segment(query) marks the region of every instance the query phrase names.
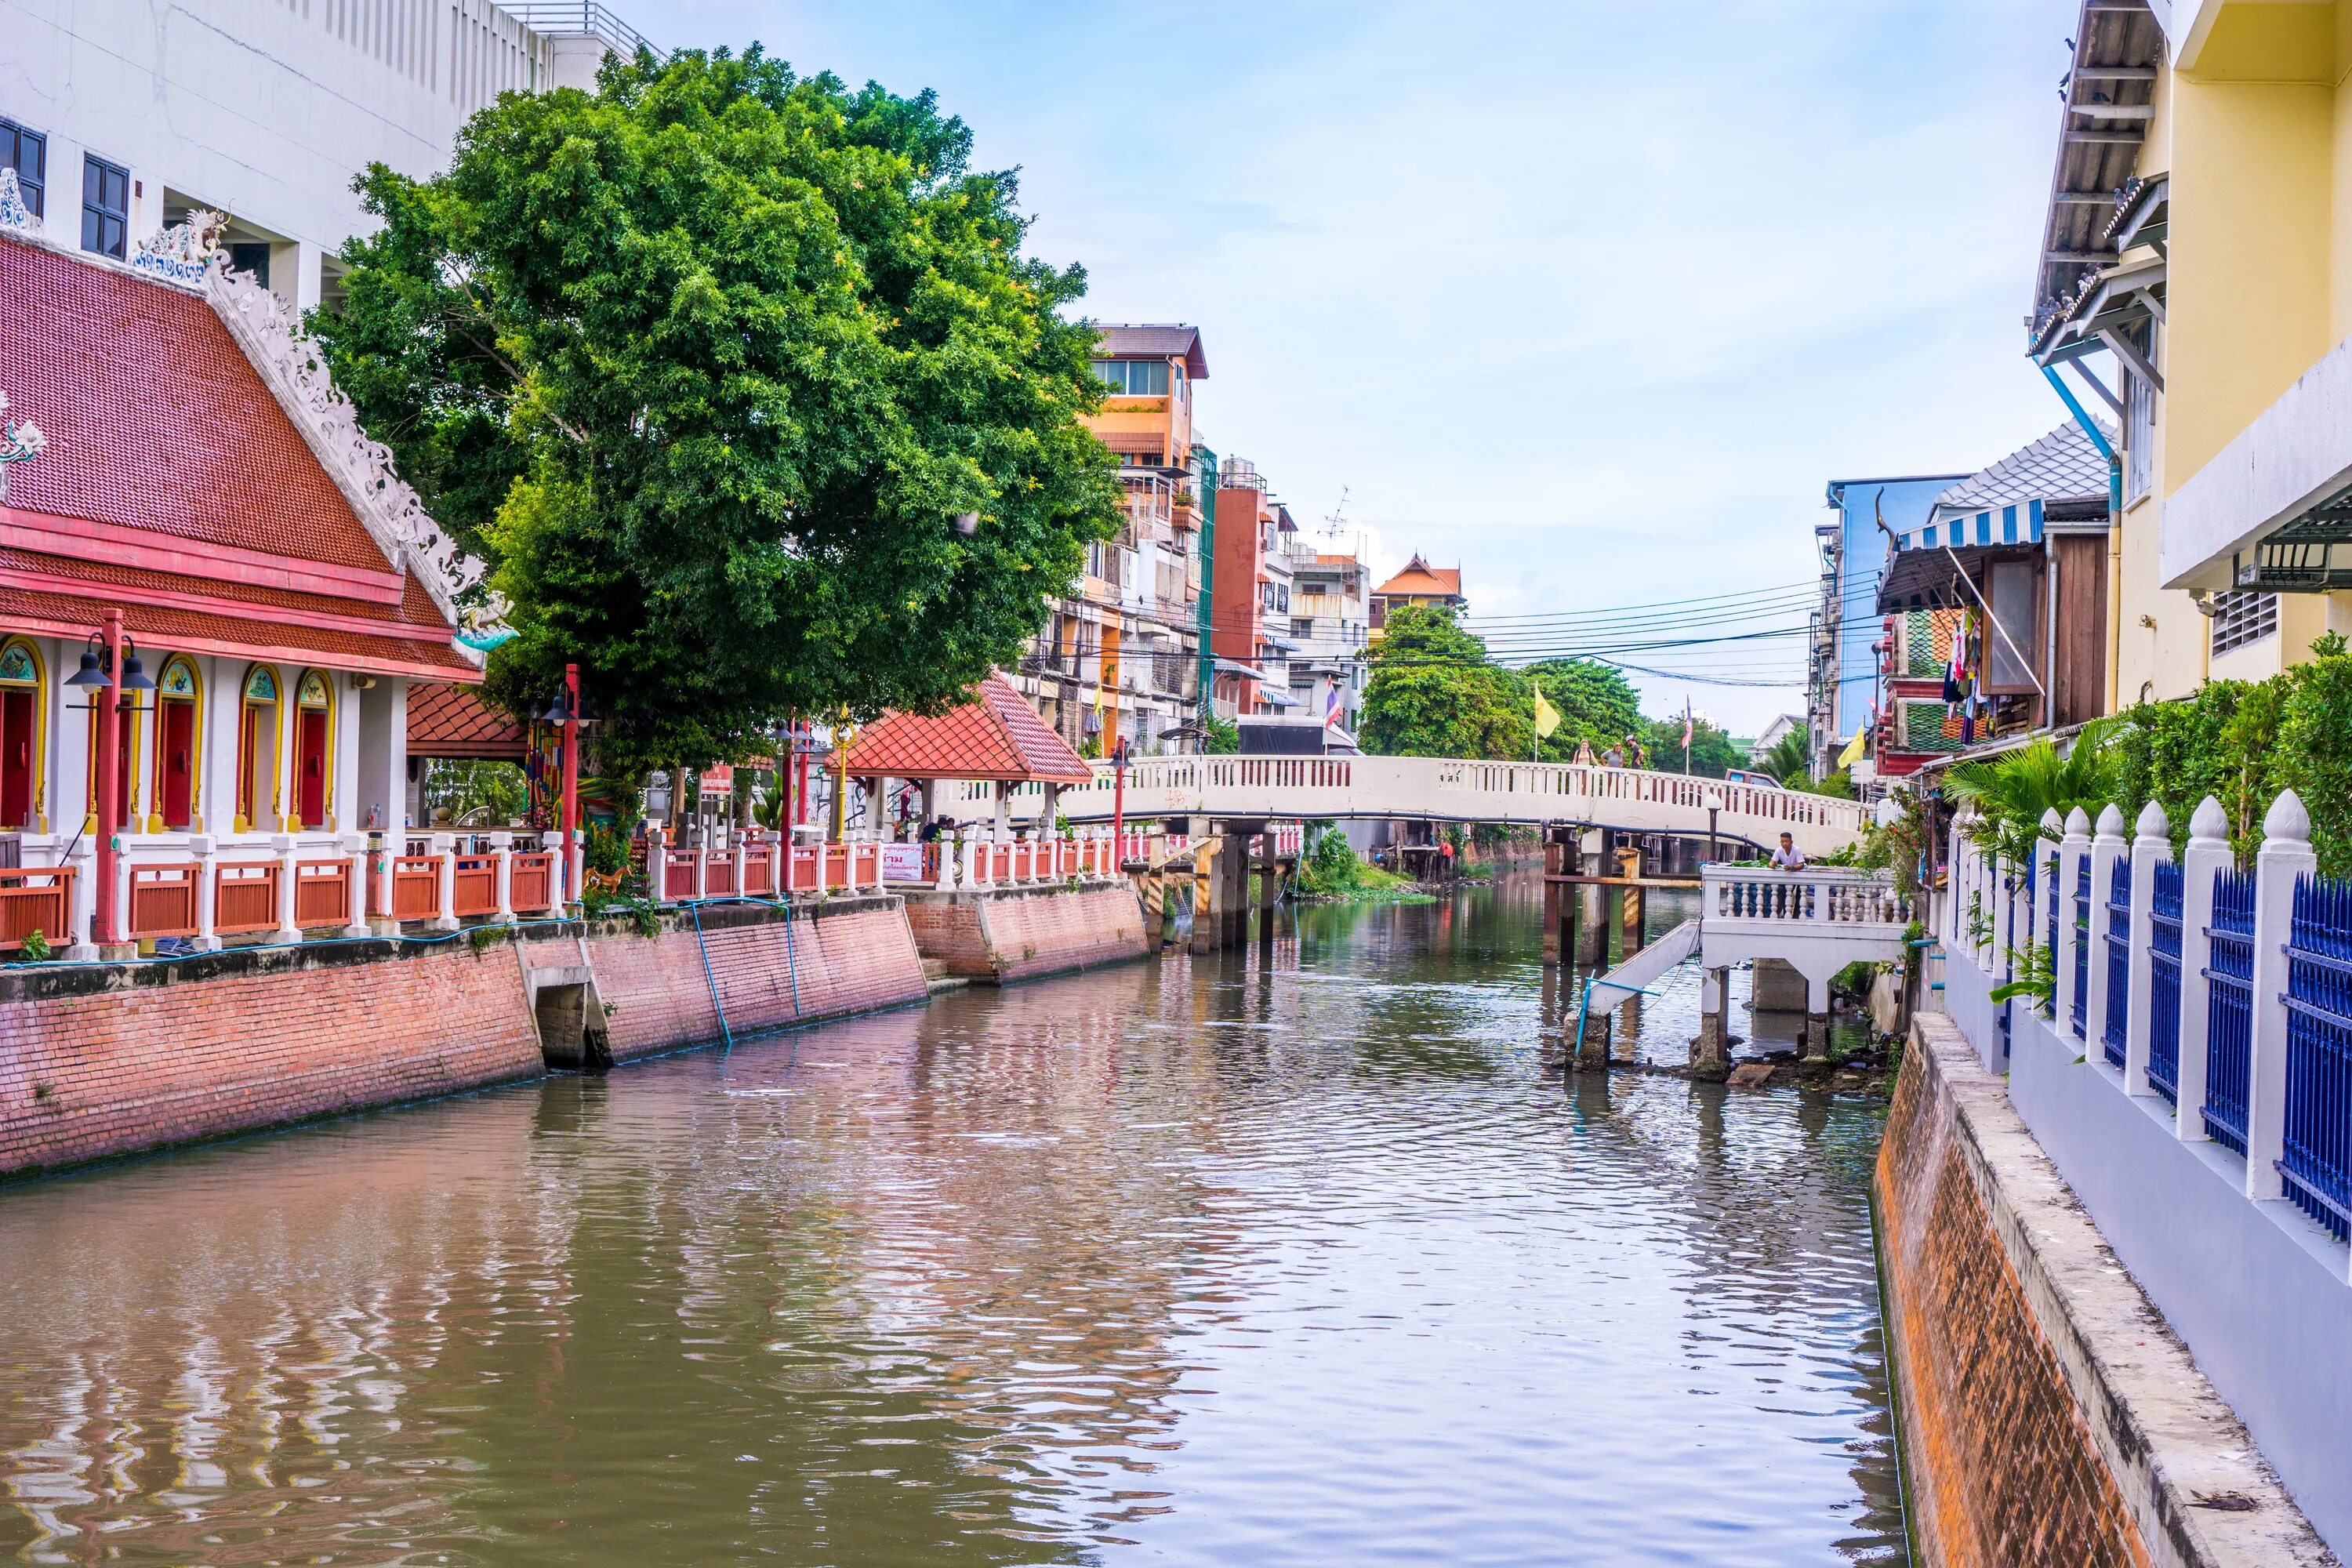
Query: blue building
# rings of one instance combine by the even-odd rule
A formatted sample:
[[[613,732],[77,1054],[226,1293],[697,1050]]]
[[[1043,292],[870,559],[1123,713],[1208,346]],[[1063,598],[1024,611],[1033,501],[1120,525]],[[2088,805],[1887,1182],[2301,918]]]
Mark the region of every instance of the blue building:
[[[1837,520],[1818,529],[1822,567],[1822,602],[1817,616],[1811,716],[1816,774],[1829,771],[1835,754],[1870,716],[1876,689],[1877,658],[1871,646],[1881,637],[1881,618],[1875,609],[1877,585],[1890,550],[1890,533],[1905,533],[1927,522],[1937,496],[1969,474],[1950,474],[1834,479],[1827,485],[1827,504],[1837,511]]]

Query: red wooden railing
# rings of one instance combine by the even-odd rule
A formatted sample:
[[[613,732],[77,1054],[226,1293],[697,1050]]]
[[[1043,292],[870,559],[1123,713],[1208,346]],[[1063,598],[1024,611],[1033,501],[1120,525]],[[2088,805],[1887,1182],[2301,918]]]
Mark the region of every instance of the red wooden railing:
[[[665,902],[694,898],[695,894],[695,871],[698,857],[696,851],[671,849],[662,853],[663,871],[662,894]]]
[[[277,925],[279,867],[277,861],[215,864],[215,883],[214,928],[215,934],[233,934],[275,929]]]
[[[299,929],[350,925],[350,884],[351,862],[347,859],[298,860],[296,869],[294,924]]]
[[[404,921],[428,920],[439,915],[439,857],[428,855],[396,857],[393,869],[393,918]]]
[[[456,859],[452,893],[453,914],[459,918],[492,915],[497,912],[497,858],[489,855],[460,855]]]
[[[197,895],[201,868],[194,861],[184,863],[137,865],[132,866],[129,933],[134,940],[194,936],[197,931]]]
[[[793,891],[813,890],[816,886],[822,847],[811,845],[797,845],[787,851],[787,889]]]
[[[554,852],[530,852],[513,855],[510,877],[510,905],[517,913],[543,911],[551,906],[552,899]]]
[[[823,847],[825,858],[824,873],[824,885],[829,889],[838,889],[848,885],[851,865],[850,846],[844,844],[829,844]]]
[[[735,859],[733,851],[705,851],[704,892],[709,897],[731,896],[736,891]]]
[[[765,843],[754,843],[748,847],[741,892],[747,897],[764,897],[774,892],[774,875],[772,846]]]
[[[0,950],[20,950],[27,937],[37,931],[54,948],[63,948],[70,944],[71,889],[75,870],[70,867],[0,869]]]

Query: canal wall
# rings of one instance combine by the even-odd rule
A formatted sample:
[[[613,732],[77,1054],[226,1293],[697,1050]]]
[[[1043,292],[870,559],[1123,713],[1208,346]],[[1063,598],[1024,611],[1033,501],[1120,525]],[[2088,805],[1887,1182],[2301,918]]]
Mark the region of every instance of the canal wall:
[[[1924,1014],[1914,1022],[1874,1181],[1910,1514],[1924,1562],[1940,1568],[2154,1564],[2154,1568],[2324,1564],[2335,1560],[2260,1458],[2249,1436],[2116,1257],[1950,1017]]]
[[[1139,895],[1129,881],[1120,880],[1087,884],[908,895],[906,914],[921,957],[943,963],[950,974],[999,984],[1143,957],[1154,947]]]
[[[631,921],[541,923],[505,931],[485,927],[433,943],[386,939],[249,948],[130,963],[16,966],[0,972],[0,1175],[16,1175],[523,1079],[585,1059],[581,1036],[593,1036],[617,1061],[705,1043],[721,1037],[719,1005],[738,1035],[922,1000],[927,982],[899,898],[872,894],[833,898],[784,913],[761,904],[712,904],[693,911],[663,911],[646,932]]]
[[[902,901],[897,895],[863,895],[796,908],[791,919],[756,903],[701,907],[698,933],[693,912],[666,917],[660,933],[648,937],[624,922],[602,922],[579,941],[592,975],[611,1058],[617,1063],[719,1038],[721,1005],[728,1028],[740,1035],[919,1001],[929,994],[922,964]]]

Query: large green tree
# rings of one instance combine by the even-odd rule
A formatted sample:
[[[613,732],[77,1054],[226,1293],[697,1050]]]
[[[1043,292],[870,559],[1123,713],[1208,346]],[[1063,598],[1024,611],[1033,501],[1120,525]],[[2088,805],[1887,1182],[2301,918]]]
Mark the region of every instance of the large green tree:
[[[969,169],[970,132],[932,101],[794,73],[756,48],[609,63],[596,90],[506,96],[466,127],[447,174],[418,183],[377,164],[360,182],[381,232],[346,247],[343,303],[313,318],[340,383],[441,521],[488,557],[518,635],[491,656],[490,693],[520,707],[551,689],[566,659],[589,670],[607,755],[643,765],[691,764],[759,750],[761,731],[784,713],[940,708],[1018,650],[1118,510],[1110,458],[1079,422],[1101,396],[1088,368],[1094,329],[1061,313],[1083,293],[1083,274],[1027,258],[1013,177]]]
[[[1692,721],[1692,737],[1686,758],[1683,739],[1685,721],[1681,714],[1648,721],[1643,737],[1650,768],[1669,772],[1685,772],[1697,776],[1722,778],[1731,767],[1742,765],[1745,757],[1725,731],[1704,717]]]
[[[1365,692],[1360,741],[1366,752],[1377,754],[1497,759],[1526,758],[1532,736],[1532,695],[1524,680],[1494,664],[1482,639],[1462,628],[1449,610],[1407,605],[1389,613]]]
[[[1643,731],[1638,694],[1618,669],[1585,658],[1556,658],[1528,665],[1517,673],[1539,689],[1561,719],[1557,730],[1540,742],[1541,760],[1558,762],[1572,761],[1580,742],[1590,742],[1597,754],[1612,743]]]

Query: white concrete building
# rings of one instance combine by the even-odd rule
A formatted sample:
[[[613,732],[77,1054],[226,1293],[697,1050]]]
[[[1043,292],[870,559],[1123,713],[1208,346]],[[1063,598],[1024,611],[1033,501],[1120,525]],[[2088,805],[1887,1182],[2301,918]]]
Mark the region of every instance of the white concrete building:
[[[351,184],[374,161],[420,178],[444,169],[466,119],[506,90],[590,85],[608,48],[632,49],[643,40],[594,3],[503,6],[468,0],[0,0],[0,167],[13,167],[47,238],[124,259],[144,240],[200,207],[227,213],[231,265],[261,277],[297,311],[315,306],[335,283],[333,255],[346,238],[373,226]]]

